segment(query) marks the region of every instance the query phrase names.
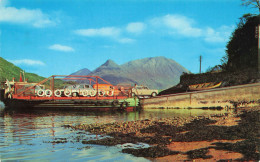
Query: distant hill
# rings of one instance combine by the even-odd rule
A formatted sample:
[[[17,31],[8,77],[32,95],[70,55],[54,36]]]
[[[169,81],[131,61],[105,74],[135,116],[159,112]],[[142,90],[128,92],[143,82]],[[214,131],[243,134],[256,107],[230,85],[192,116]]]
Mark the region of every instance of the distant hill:
[[[7,78],[9,81],[13,79],[13,76],[17,82],[18,80],[19,82],[20,75],[20,71],[21,73],[22,69],[9,62],[1,57],[0,58],[0,81],[2,82],[6,81]],[[39,82],[43,80],[45,78],[33,73],[25,73],[25,76],[27,80],[28,78],[28,82]]]
[[[131,61],[121,65],[116,64],[114,61],[110,60],[107,61],[88,75],[96,75],[108,81],[114,85],[121,83],[139,84],[145,85],[151,88],[164,89],[171,87],[179,83],[179,79],[183,72],[189,73],[189,71],[179,64],[173,60],[163,57],[152,57]],[[81,75],[86,75],[85,73]]]
[[[88,69],[86,68],[85,68],[83,69],[82,69],[74,73],[70,74],[71,75],[87,75],[92,72]]]

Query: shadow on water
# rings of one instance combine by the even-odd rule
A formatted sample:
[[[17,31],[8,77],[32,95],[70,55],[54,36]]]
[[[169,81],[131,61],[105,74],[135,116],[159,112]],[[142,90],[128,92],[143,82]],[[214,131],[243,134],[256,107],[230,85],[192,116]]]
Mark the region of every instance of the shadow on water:
[[[2,111],[0,111],[0,116],[3,116],[5,114],[13,115],[26,114],[32,116],[38,117],[51,116],[74,116],[83,117],[94,116],[100,118],[108,119],[111,118],[120,121],[130,121],[147,119],[156,118],[164,118],[181,117],[198,116],[202,116],[216,114],[223,114],[227,112],[228,111],[223,109],[221,110],[217,110],[219,109],[214,110],[208,109],[207,110],[201,109],[131,109],[127,110],[109,109],[68,109],[55,109],[47,108],[49,109],[44,108],[30,109],[32,108],[24,109],[10,108],[6,108]]]

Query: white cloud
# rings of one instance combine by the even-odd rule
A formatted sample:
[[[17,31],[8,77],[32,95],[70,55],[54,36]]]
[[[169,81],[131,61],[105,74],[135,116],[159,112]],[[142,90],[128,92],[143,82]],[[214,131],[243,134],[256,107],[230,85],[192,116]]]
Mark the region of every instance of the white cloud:
[[[84,36],[93,37],[97,36],[104,37],[116,37],[120,35],[121,31],[121,29],[114,27],[103,27],[105,28],[93,29],[80,29],[75,31],[76,34]]]
[[[7,0],[0,0],[0,7],[3,6],[7,6],[9,3],[9,1]]]
[[[189,38],[194,38],[201,39],[207,42],[212,43],[219,43],[226,42],[234,29],[234,26],[222,26],[219,28],[206,27],[202,27],[197,25],[195,20],[185,16],[176,14],[169,14],[167,15],[153,18],[149,20],[142,22],[132,22],[127,24],[125,28],[115,27],[107,27],[92,29],[83,29],[75,30],[74,32],[79,35],[83,36],[92,37],[107,37],[111,38],[116,41],[122,43],[132,43],[136,41],[136,40],[129,38],[125,38],[125,36],[130,37],[134,34],[141,34],[145,30],[152,33],[165,34],[173,36],[179,36]]]
[[[105,48],[114,48],[114,46],[107,45],[105,45],[101,47]]]
[[[16,65],[22,65],[37,66],[43,66],[46,64],[41,61],[37,60],[26,59],[22,59],[20,60],[8,60],[11,62]]]
[[[221,26],[220,28],[216,29],[211,28],[209,27],[206,29],[204,30],[206,31],[205,34],[205,41],[210,42],[216,43],[217,42],[226,42],[229,38],[231,34],[235,27],[233,26]]]
[[[42,13],[43,12],[39,9],[29,9],[23,8],[19,9],[12,7],[7,7],[7,2],[5,1],[0,0],[0,22],[14,23],[19,24],[27,24],[31,25],[35,27],[44,27],[56,24],[54,22],[50,20],[49,15]]]
[[[151,20],[150,22],[153,26],[162,27],[166,27],[169,31],[169,33],[178,34],[185,36],[192,37],[198,37],[202,35],[202,30],[199,28],[193,27],[192,25],[194,21],[193,20],[181,15],[169,15],[171,14],[161,17],[158,17]]]
[[[102,27],[104,28],[92,29],[83,29],[75,30],[74,32],[79,35],[89,37],[104,37],[111,38],[111,39],[120,43],[132,43],[136,40],[129,38],[124,38],[122,34],[123,29],[115,27]]]
[[[122,38],[118,40],[120,43],[132,43],[136,41],[134,39],[126,38]]]
[[[49,49],[58,51],[67,52],[71,52],[75,51],[72,47],[58,44],[55,44],[50,46],[49,45]]]
[[[126,28],[127,31],[131,33],[140,33],[145,29],[146,25],[144,23],[140,22],[137,22],[133,23],[129,23]]]
[[[187,37],[192,37],[201,38],[205,41],[211,43],[217,43],[226,42],[229,38],[231,34],[234,29],[234,26],[222,26],[218,28],[215,29],[211,27],[196,27],[194,26],[195,22],[194,20],[189,18],[182,15],[169,15],[171,14],[160,17],[157,17],[149,21],[150,26],[158,33],[165,31],[169,34],[177,35],[181,35]]]

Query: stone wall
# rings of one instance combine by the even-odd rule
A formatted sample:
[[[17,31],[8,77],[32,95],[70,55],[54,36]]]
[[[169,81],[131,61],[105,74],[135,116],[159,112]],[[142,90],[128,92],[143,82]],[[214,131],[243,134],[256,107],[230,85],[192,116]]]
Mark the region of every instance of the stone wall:
[[[209,90],[190,92],[175,94],[159,96],[153,98],[140,100],[140,103],[143,108],[208,108],[227,107],[231,108],[240,107],[245,107],[260,106],[260,83],[254,83],[252,84],[248,84],[244,85],[220,88]]]

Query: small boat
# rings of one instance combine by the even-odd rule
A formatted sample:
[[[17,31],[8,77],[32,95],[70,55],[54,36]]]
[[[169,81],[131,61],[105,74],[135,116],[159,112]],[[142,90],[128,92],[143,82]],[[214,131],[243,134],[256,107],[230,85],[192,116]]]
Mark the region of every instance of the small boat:
[[[213,82],[208,82],[210,83],[204,83],[192,85],[189,85],[189,90],[194,91],[204,90],[216,88],[221,86],[222,82],[217,83]]]

